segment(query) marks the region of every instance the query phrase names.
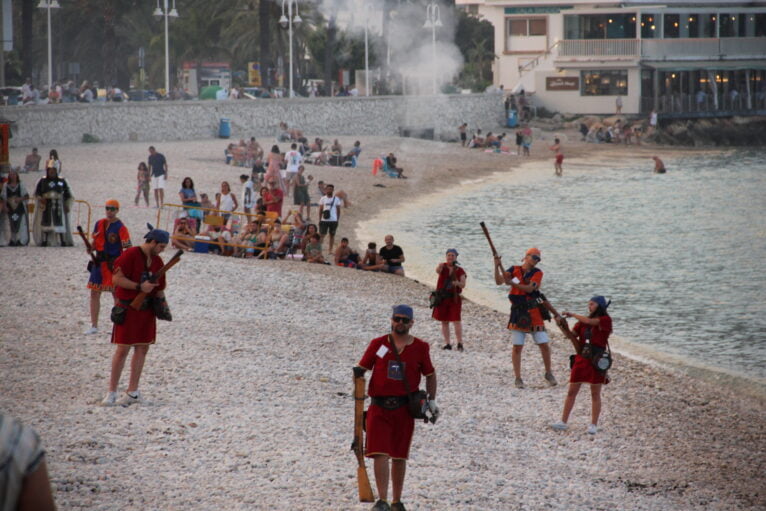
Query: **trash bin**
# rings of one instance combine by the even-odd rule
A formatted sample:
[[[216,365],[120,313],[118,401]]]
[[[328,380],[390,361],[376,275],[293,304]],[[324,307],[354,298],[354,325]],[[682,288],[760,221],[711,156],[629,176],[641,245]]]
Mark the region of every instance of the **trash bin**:
[[[231,124],[229,119],[225,118],[221,118],[219,126],[219,138],[229,138],[231,134]]]
[[[518,126],[518,115],[516,109],[512,109],[508,111],[507,127],[512,128],[514,128]]]

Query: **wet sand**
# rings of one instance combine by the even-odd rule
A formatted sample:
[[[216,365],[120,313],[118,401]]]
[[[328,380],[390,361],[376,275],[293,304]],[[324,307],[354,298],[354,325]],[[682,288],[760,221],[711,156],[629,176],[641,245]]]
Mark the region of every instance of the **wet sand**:
[[[578,398],[567,433],[556,433],[547,426],[559,419],[566,389],[570,344],[553,332],[553,360],[559,387],[547,387],[537,349],[527,345],[522,368],[528,389],[514,389],[505,315],[470,302],[463,306],[467,353],[441,351],[439,325],[430,319],[425,285],[399,277],[289,261],[256,261],[190,253],[171,271],[167,293],[175,321],[159,323],[158,343],[150,349],[141,385],[146,402],[126,408],[103,408],[97,405],[106,390],[112,348],[109,343],[108,296],[102,299],[101,335],[83,336],[89,323],[86,256],[79,242],[75,248],[0,248],[1,307],[0,312],[0,408],[34,426],[44,439],[56,502],[61,509],[369,509],[356,501],[355,459],[349,449],[352,435],[351,369],[370,339],[387,331],[391,304],[403,302],[415,305],[414,334],[430,342],[439,380],[440,419],[434,426],[417,424],[403,500],[409,509],[499,510],[572,509],[666,510],[671,509],[761,509],[766,505],[764,399],[617,353],[611,382],[604,390],[599,434],[586,435],[591,403],[586,388]],[[348,192],[353,206],[343,210],[338,237],[348,236],[357,248],[368,241],[355,239],[357,223],[425,194],[499,171],[523,174],[519,157],[484,153],[448,144],[408,139],[362,138],[362,167],[353,169],[307,166],[307,172]],[[146,157],[147,143],[71,145],[57,148],[76,197],[94,205],[94,223],[106,197],[117,197],[123,205],[120,215],[138,243],[148,221],[156,222],[156,209],[132,208],[136,164]],[[213,195],[225,179],[239,195],[241,169],[223,164],[224,140],[155,143],[168,158],[170,170],[167,202],[175,202],[182,177],[191,175],[198,191]],[[647,171],[656,148],[597,146],[565,141],[566,162],[595,152],[647,158]],[[394,150],[410,179],[400,180],[370,175],[371,157]],[[553,133],[533,144],[533,158],[552,159],[548,150]],[[28,147],[12,150],[12,162],[21,162]],[[22,175],[30,190],[40,175]],[[354,140],[342,138],[345,148]]]

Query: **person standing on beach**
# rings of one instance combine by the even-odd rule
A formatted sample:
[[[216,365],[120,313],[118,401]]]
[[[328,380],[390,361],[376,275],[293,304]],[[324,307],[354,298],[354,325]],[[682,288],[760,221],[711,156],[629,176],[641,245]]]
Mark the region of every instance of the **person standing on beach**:
[[[148,165],[151,171],[152,189],[154,190],[154,194],[157,210],[164,204],[164,190],[166,182],[168,178],[168,165],[166,159],[163,154],[157,152],[154,146],[150,146],[149,149]]]
[[[90,290],[90,308],[91,326],[84,334],[89,335],[98,333],[98,322],[100,311],[100,298],[102,292],[109,292],[114,296],[113,271],[114,261],[122,254],[123,250],[131,247],[129,231],[117,216],[120,206],[119,202],[115,199],[108,199],[105,204],[106,217],[95,223],[92,238],[92,247],[96,252],[96,259],[98,263],[90,266],[90,275],[87,286]]]
[[[466,132],[467,128],[467,123],[462,123],[458,128],[459,133],[462,147],[466,147],[465,146],[467,142],[467,136]]]
[[[136,207],[138,207],[140,196],[143,194],[147,209],[149,206],[149,195],[151,176],[146,163],[142,162],[139,163],[137,170],[137,192],[134,201]]]
[[[445,344],[441,349],[452,350],[449,325],[453,322],[457,344],[457,350],[463,352],[464,348],[462,341],[462,324],[461,319],[462,299],[461,294],[466,284],[466,273],[457,263],[458,251],[452,247],[446,251],[446,262],[440,263],[436,268],[436,272],[439,276],[437,283],[437,291],[443,295],[440,304],[433,308],[432,318],[441,322],[441,329]]]
[[[340,214],[340,207],[344,205],[344,200],[338,196],[334,196],[334,185],[330,184],[324,185],[324,196],[320,198],[318,205],[319,226],[320,244],[324,242],[324,238],[329,232],[329,253],[333,254],[334,239],[338,226]]]
[[[144,236],[144,241],[140,246],[128,248],[115,262],[113,280],[117,300],[124,308],[124,319],[120,324],[114,323],[111,342],[116,347],[112,360],[108,392],[102,402],[104,406],[122,405],[127,406],[140,401],[139,383],[149,346],[156,341],[156,319],[170,320],[171,316],[164,295],[167,280],[163,274],[156,282],[143,278],[145,273],[154,274],[163,267],[163,261],[159,255],[166,248],[170,238],[168,231],[153,229]],[[131,369],[129,383],[125,394],[117,399],[117,389],[122,371],[128,354],[132,347],[134,351],[131,361]],[[129,304],[140,292],[147,293],[146,301],[154,300],[153,306],[134,310]]]
[[[354,369],[355,376],[361,376],[366,371],[372,371],[368,391],[371,400],[366,419],[366,457],[373,458],[375,478],[379,499],[373,507],[372,511],[406,511],[401,501],[407,460],[414,430],[414,420],[408,409],[408,388],[412,393],[419,388],[421,376],[425,377],[430,410],[434,417],[438,417],[439,410],[436,404],[437,378],[435,370],[431,361],[429,344],[409,334],[414,322],[413,309],[407,305],[398,305],[393,308],[391,320],[391,333],[374,339],[369,344],[362,358]],[[388,493],[389,479],[392,484],[392,502],[388,504]]]
[[[591,422],[587,430],[588,434],[596,435],[601,406],[601,393],[602,385],[610,383],[606,371],[601,371],[595,368],[593,359],[608,348],[608,339],[612,331],[612,321],[606,310],[610,303],[602,296],[594,296],[588,303],[588,316],[576,314],[564,311],[562,315],[566,317],[573,317],[578,320],[571,332],[565,323],[560,324],[563,333],[579,348],[571,368],[569,388],[564,404],[561,421],[550,425],[553,429],[561,431],[568,429],[568,420],[582,383],[590,384],[592,405],[591,414]]]
[[[511,311],[508,327],[511,332],[511,340],[513,345],[512,360],[516,388],[523,389],[525,385],[521,377],[521,357],[526,335],[530,334],[540,349],[545,369],[544,377],[550,386],[554,386],[558,383],[551,371],[551,357],[548,337],[545,328],[541,311],[537,300],[540,294],[543,272],[536,267],[541,260],[541,251],[534,247],[527,250],[521,266],[512,266],[503,271],[500,255],[495,257],[494,277],[497,285],[510,284],[509,299],[511,303]]]
[[[555,176],[563,176],[563,167],[562,165],[564,157],[561,146],[560,139],[555,137],[554,144],[548,148],[554,152],[555,158],[554,164]]]

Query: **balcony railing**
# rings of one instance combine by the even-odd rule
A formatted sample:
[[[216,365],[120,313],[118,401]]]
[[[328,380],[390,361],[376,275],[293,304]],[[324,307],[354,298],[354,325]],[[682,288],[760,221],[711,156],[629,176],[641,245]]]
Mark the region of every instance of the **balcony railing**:
[[[558,57],[639,57],[650,60],[671,60],[688,58],[719,59],[766,58],[766,37],[751,37],[747,38],[729,38],[665,39],[603,39],[561,40],[558,47]]]
[[[640,41],[637,39],[595,39],[592,40],[584,39],[582,40],[562,40],[559,45],[559,56],[567,57],[572,56],[639,56]]]
[[[756,111],[766,111],[766,93],[762,92],[751,94],[736,94],[736,95],[720,93],[715,96],[708,94],[701,97],[693,94],[684,94],[680,93],[659,95],[655,104],[654,97],[641,97],[640,102],[641,112],[648,112],[654,109],[661,114],[693,114],[730,115],[734,114],[751,115]]]

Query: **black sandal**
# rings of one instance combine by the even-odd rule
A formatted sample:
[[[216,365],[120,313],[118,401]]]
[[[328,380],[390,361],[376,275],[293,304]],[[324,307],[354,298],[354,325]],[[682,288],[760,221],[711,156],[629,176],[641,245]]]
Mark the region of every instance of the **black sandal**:
[[[447,344],[442,347],[443,350],[452,350],[452,346],[451,344]]]
[[[464,352],[464,348],[462,344],[463,343],[458,343],[457,346],[457,350],[461,352]]]

